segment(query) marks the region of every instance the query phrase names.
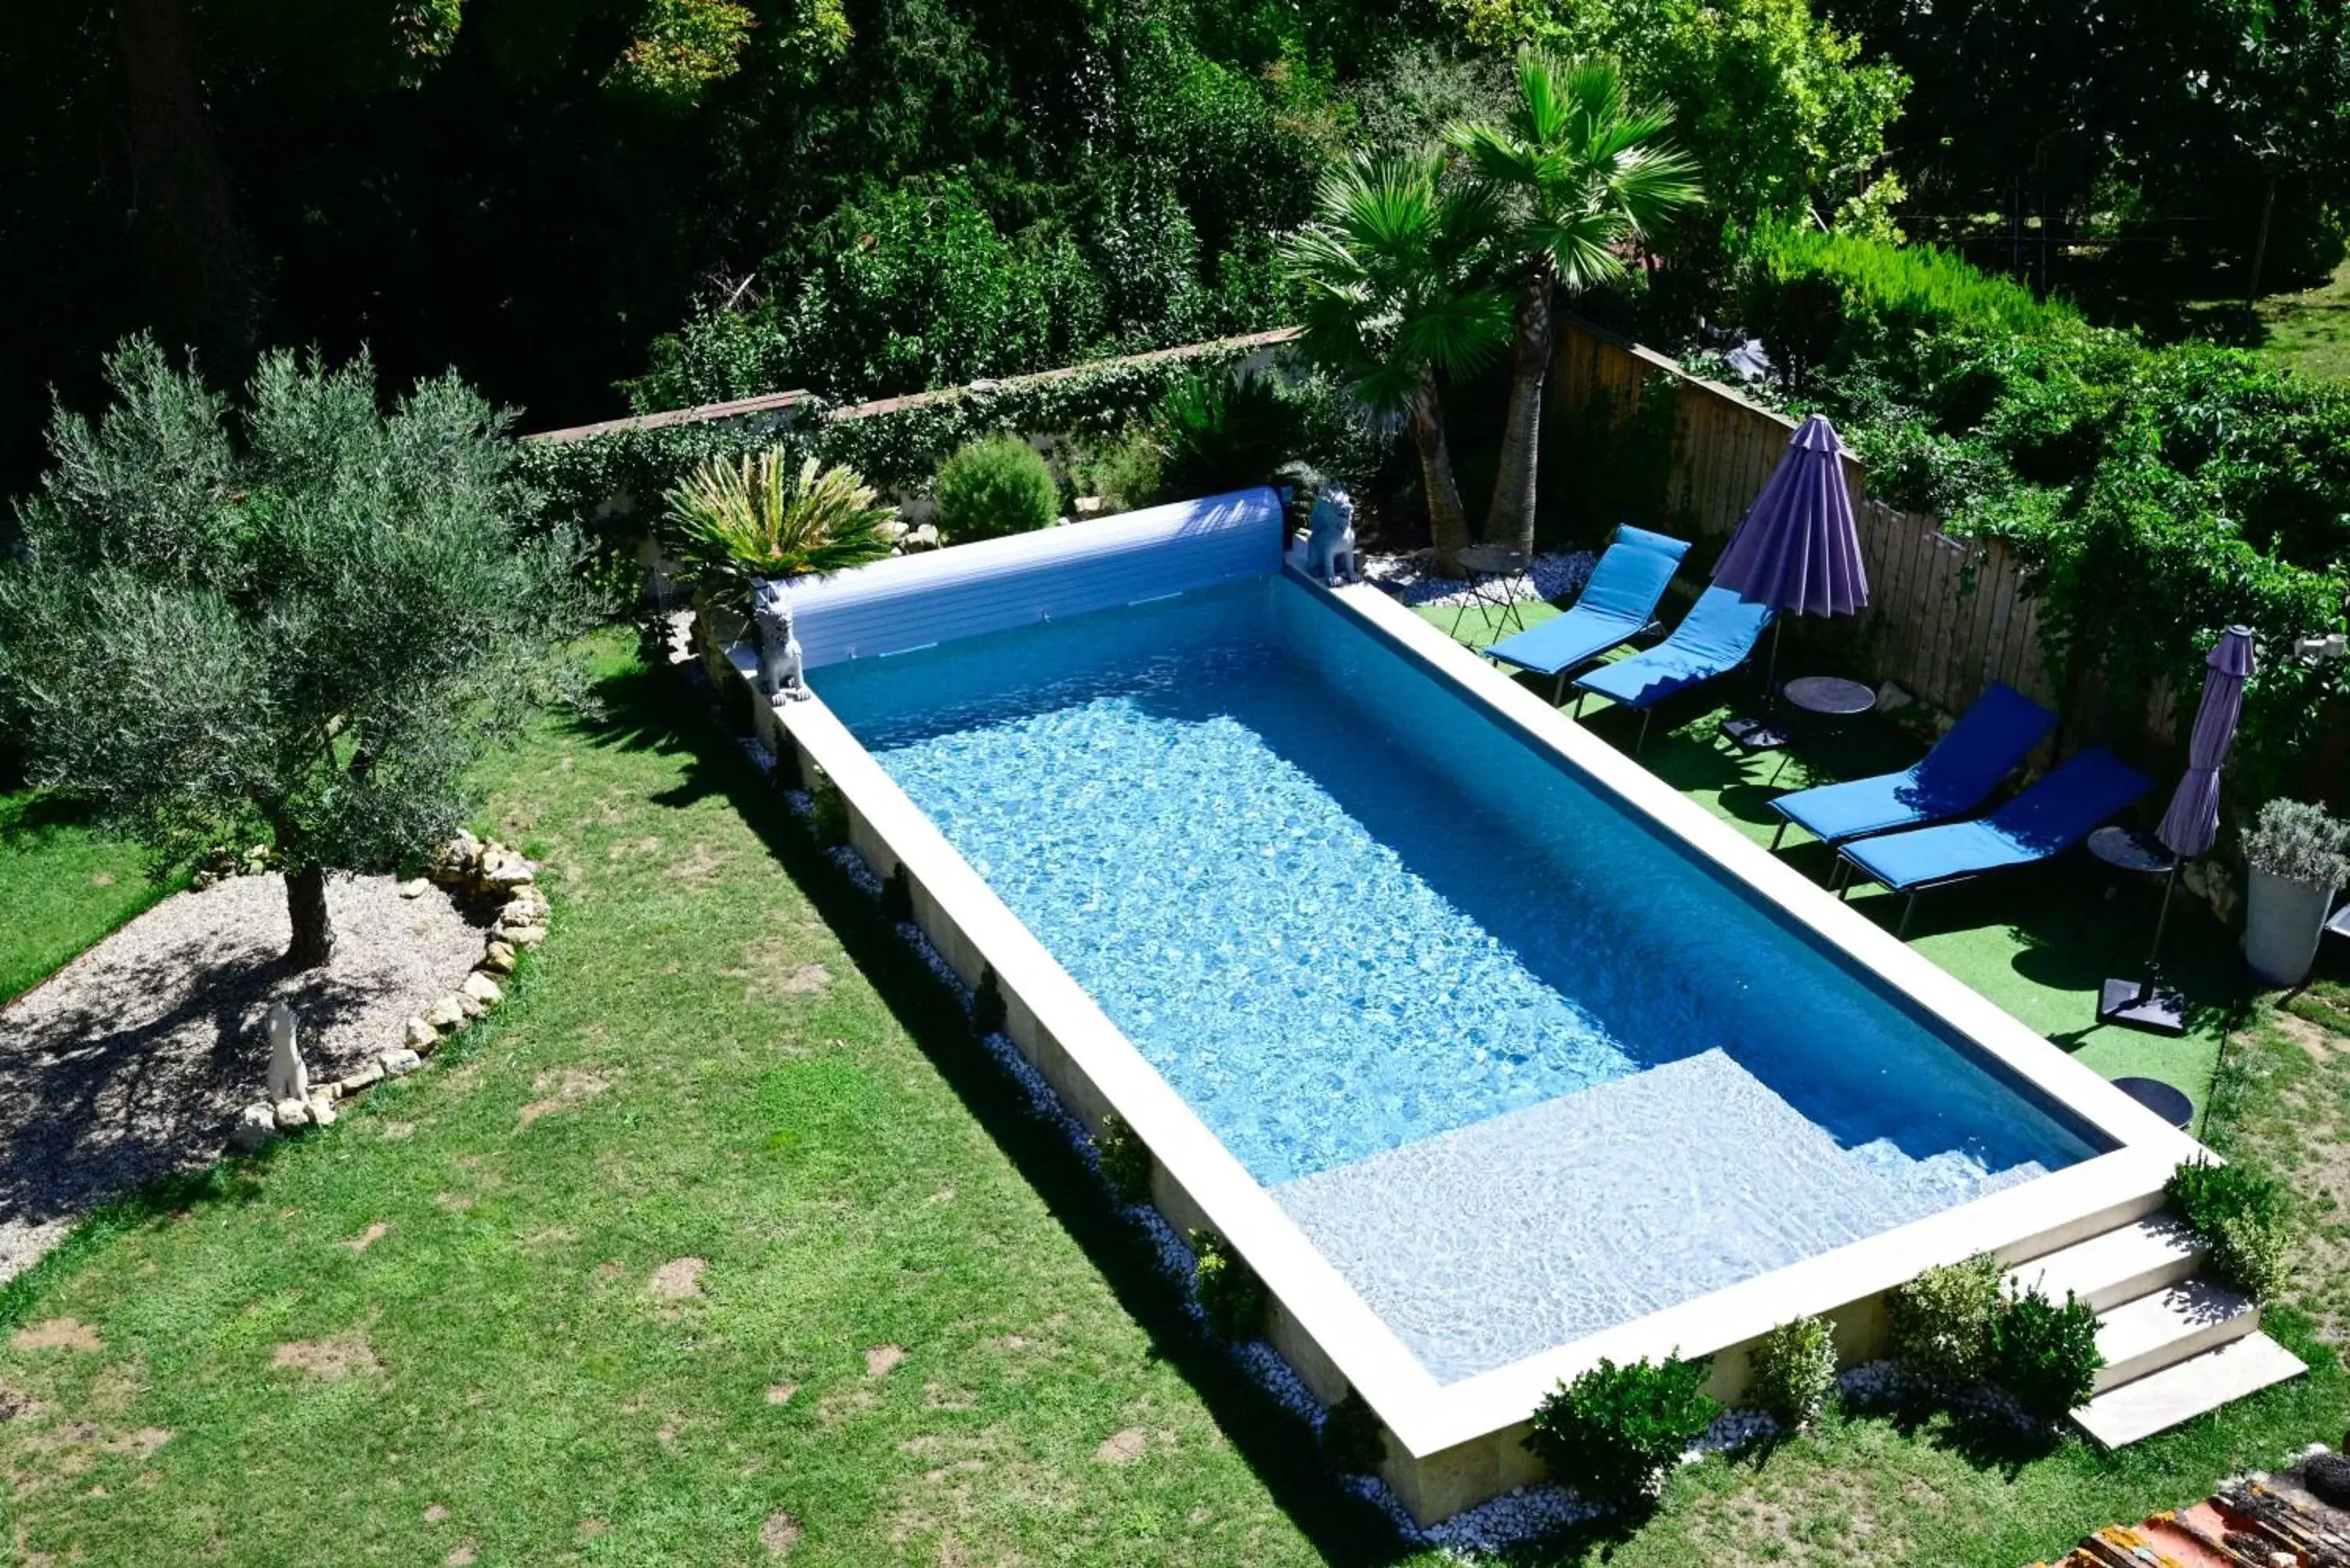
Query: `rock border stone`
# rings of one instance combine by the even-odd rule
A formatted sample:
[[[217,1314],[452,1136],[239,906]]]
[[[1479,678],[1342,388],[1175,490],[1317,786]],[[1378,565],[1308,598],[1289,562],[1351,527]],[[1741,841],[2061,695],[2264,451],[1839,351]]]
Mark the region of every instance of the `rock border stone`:
[[[456,991],[439,1000],[425,1013],[407,1018],[400,1040],[339,1081],[311,1085],[307,1099],[259,1100],[242,1108],[232,1126],[227,1141],[237,1150],[255,1152],[303,1129],[333,1126],[338,1103],[386,1079],[413,1073],[449,1038],[504,1001],[504,981],[514,972],[520,950],[538,946],[546,938],[551,907],[537,884],[536,866],[511,847],[462,830],[434,855],[425,877],[400,885],[402,897],[420,897],[432,883],[449,888],[461,905],[492,912],[483,957]]]

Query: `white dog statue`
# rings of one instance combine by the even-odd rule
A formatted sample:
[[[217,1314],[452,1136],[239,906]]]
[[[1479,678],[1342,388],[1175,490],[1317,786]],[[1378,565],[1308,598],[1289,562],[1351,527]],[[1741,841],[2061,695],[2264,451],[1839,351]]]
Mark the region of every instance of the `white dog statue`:
[[[1354,505],[1345,485],[1333,482],[1324,488],[1314,503],[1309,517],[1305,567],[1308,575],[1335,585],[1359,577],[1356,536],[1352,525]]]
[[[761,691],[771,698],[780,695],[795,701],[810,695],[805,682],[803,649],[796,639],[788,590],[783,583],[764,579],[755,584],[753,590],[753,615],[759,632]]]
[[[297,1016],[282,999],[272,1005],[265,1021],[272,1055],[266,1079],[268,1097],[273,1102],[307,1102],[310,1089],[307,1070],[296,1045]]]

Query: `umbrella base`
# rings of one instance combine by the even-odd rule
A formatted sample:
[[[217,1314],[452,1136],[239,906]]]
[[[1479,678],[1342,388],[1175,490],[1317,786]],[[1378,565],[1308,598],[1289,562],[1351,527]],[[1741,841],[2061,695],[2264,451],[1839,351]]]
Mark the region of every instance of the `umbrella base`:
[[[2173,1035],[2185,1033],[2187,1002],[2182,992],[2163,985],[2158,981],[2150,983],[2141,979],[2108,979],[2104,981],[2097,1015],[2098,1022]]]
[[[1735,718],[1723,722],[1720,732],[1745,751],[1757,752],[1784,748],[1792,743],[1792,737],[1770,720],[1762,718]]]

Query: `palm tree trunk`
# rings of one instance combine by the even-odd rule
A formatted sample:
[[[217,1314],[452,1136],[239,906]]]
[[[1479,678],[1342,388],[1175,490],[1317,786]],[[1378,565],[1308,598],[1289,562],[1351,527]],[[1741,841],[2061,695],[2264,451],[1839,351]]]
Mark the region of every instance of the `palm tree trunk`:
[[[1553,278],[1545,258],[1528,264],[1514,317],[1513,377],[1499,457],[1496,481],[1483,532],[1488,544],[1508,543],[1528,556],[1534,549],[1543,394],[1554,343]]]
[[[1423,368],[1408,404],[1408,428],[1420,463],[1438,572],[1449,576],[1461,576],[1461,555],[1470,543],[1467,518],[1455,479],[1443,424],[1440,387],[1433,368]]]

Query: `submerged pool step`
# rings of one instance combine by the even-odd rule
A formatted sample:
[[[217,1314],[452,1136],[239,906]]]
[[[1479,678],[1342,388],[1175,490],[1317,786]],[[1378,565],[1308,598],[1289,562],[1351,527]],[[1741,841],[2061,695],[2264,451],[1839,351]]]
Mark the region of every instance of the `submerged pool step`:
[[[2202,1246],[2179,1220],[2159,1212],[2015,1266],[2009,1275],[2010,1292],[2019,1294],[2034,1288],[2059,1303],[2071,1293],[2100,1313],[2190,1278],[2205,1253]]]
[[[2253,1332],[2096,1396],[2072,1412],[2073,1420],[2094,1440],[2109,1449],[2124,1447],[2302,1374],[2306,1369],[2299,1359],[2264,1333]]]

